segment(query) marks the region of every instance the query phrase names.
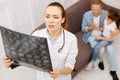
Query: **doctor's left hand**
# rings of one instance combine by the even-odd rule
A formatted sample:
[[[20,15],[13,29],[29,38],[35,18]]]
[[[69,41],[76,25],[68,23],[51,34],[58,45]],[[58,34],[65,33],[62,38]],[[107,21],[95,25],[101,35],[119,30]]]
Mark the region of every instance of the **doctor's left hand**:
[[[50,77],[55,78],[57,78],[60,74],[60,69],[52,69],[54,70],[49,73]]]

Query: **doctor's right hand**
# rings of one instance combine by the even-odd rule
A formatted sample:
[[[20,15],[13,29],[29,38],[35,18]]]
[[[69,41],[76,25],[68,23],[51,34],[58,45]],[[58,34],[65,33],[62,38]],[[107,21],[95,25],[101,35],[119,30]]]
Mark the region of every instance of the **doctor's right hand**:
[[[3,65],[7,68],[11,66],[14,62],[14,61],[5,56],[4,58],[3,56],[2,62],[3,60]]]

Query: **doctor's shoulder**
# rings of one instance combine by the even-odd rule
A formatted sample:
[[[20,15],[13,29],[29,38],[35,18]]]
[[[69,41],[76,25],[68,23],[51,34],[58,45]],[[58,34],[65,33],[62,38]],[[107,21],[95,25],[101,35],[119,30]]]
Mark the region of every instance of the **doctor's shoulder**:
[[[67,39],[70,40],[77,40],[76,36],[74,36],[76,35],[72,33],[69,31],[65,30],[65,34]]]
[[[32,36],[43,37],[45,37],[46,32],[46,28],[38,30],[37,30],[32,33]]]

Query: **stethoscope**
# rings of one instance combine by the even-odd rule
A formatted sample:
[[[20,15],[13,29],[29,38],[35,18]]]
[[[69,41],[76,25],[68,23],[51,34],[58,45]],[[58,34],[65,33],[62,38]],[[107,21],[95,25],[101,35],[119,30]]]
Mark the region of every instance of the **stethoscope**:
[[[58,53],[61,53],[65,44],[65,33],[63,29],[63,42],[62,46],[58,49]]]

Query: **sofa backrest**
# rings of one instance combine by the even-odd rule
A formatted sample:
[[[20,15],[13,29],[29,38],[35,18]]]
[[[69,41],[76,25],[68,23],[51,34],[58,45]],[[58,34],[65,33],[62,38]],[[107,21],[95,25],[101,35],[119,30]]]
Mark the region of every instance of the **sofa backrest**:
[[[75,33],[79,31],[80,29],[81,31],[81,25],[84,13],[89,10],[90,10],[90,1],[92,0],[81,0],[79,1],[67,9],[66,11],[68,19],[68,26],[69,26],[68,30],[73,33]],[[103,6],[103,9],[107,10],[112,9],[116,9],[114,10],[118,11],[119,15],[120,13],[120,9],[115,8],[105,4],[105,3],[102,2]]]
[[[78,1],[78,2],[74,4],[66,10],[67,15],[68,19],[68,27],[69,25],[68,29],[70,32],[75,33],[77,33],[80,29],[81,31],[81,26],[83,15],[83,14],[91,8],[89,6],[90,0],[82,0]]]

